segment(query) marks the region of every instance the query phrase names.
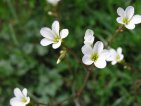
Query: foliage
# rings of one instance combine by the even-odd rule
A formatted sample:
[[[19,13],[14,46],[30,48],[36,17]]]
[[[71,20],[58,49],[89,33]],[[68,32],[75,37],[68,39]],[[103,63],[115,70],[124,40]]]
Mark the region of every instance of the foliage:
[[[45,0],[1,0],[0,3],[0,71],[0,106],[5,106],[9,105],[9,101],[13,94],[13,89],[16,87],[24,88],[25,87],[28,89],[30,97],[38,100],[44,103],[50,103],[56,101],[62,100],[74,93],[83,83],[86,72],[82,65],[77,63],[74,57],[68,53],[65,59],[57,66],[56,61],[59,56],[59,50],[54,50],[50,47],[42,47],[39,43],[41,39],[41,36],[39,32],[40,28],[44,26],[51,26],[52,22],[56,19],[52,16],[48,15],[48,11],[53,11],[54,7],[50,6]],[[67,101],[61,106],[79,106],[79,101],[85,106],[140,106],[141,102],[140,78],[141,62],[141,55],[140,51],[141,47],[140,40],[141,42],[141,31],[140,29],[141,25],[137,25],[135,30],[132,31],[126,30],[118,36],[116,40],[112,43],[112,47],[116,48],[120,46],[122,47],[125,56],[125,60],[133,66],[136,70],[131,70],[119,64],[115,66],[109,64],[107,68],[101,70],[99,69],[94,69],[91,77],[87,84],[87,85],[80,100]],[[137,13],[141,15],[141,1],[137,0],[133,1],[134,0],[62,0],[59,4],[57,11],[58,11],[60,18],[60,22],[63,28],[68,28],[70,32],[69,36],[65,39],[65,43],[76,52],[79,59],[81,60],[82,54],[80,48],[82,47],[84,34],[87,28],[93,29],[95,33],[96,40],[101,40],[104,42],[111,36],[118,26],[116,19],[117,15],[116,10],[119,7],[126,7],[129,5],[133,5]],[[28,105],[31,106],[32,104]]]

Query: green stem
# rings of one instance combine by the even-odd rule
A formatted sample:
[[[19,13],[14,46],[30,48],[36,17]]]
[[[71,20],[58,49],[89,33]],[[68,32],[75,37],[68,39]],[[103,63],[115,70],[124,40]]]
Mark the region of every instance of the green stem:
[[[111,37],[111,38],[108,39],[108,46],[111,46],[112,43],[117,37],[120,32],[123,32],[123,28],[124,28],[122,24],[121,27],[120,25],[116,31],[115,31]]]
[[[16,36],[13,26],[10,24],[9,23],[9,27],[13,41],[16,46],[20,44],[19,43],[16,37]]]

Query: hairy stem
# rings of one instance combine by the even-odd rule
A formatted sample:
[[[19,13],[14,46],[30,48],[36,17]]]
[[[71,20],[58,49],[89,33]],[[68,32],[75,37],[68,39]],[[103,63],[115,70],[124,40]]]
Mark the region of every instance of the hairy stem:
[[[68,51],[77,61],[79,63],[84,66],[84,67],[87,72],[86,76],[85,76],[83,84],[80,88],[81,89],[78,89],[76,93],[73,95],[72,95],[65,99],[61,101],[55,103],[49,104],[51,105],[47,104],[41,103],[34,101],[35,104],[46,106],[57,106],[62,104],[66,101],[68,101],[72,99],[79,98],[80,98],[80,97],[82,94],[86,86],[92,72],[93,71],[81,62],[81,61],[76,54],[77,53],[74,53],[71,49],[66,46],[65,47]]]
[[[111,37],[110,39],[109,37],[108,43],[109,48],[110,47],[112,43],[117,37],[119,33],[124,31],[124,25],[122,25],[118,27],[116,31],[115,31]],[[124,61],[124,62],[121,63],[124,67],[130,70],[132,70],[136,72],[137,70],[134,66]]]
[[[118,27],[116,31],[115,31],[111,37],[111,38],[108,39],[108,46],[111,46],[112,43],[117,37],[120,32],[123,32],[123,27],[124,29],[123,25],[122,25]]]
[[[68,101],[72,99],[79,98],[83,92],[86,86],[92,71],[93,70],[91,70],[87,68],[88,70],[88,71],[84,79],[84,83],[83,84],[77,92],[73,95],[72,95],[65,99],[54,104],[48,106],[57,106],[62,104],[66,101]],[[86,66],[85,65],[85,67],[86,67]]]

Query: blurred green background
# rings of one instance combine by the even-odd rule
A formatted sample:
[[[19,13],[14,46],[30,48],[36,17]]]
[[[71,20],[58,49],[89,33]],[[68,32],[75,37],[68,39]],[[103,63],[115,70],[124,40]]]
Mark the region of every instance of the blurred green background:
[[[75,58],[68,54],[62,62],[57,66],[56,61],[59,55],[59,49],[53,50],[51,46],[43,47],[39,44],[42,37],[39,32],[42,27],[46,26],[51,27],[52,22],[57,19],[53,16],[48,15],[48,11],[54,11],[56,8],[48,4],[46,0],[0,0],[0,106],[9,106],[9,101],[12,96],[13,98],[13,90],[16,86],[22,89],[25,87],[28,89],[30,97],[34,98],[41,102],[46,103],[50,103],[56,101],[62,100],[72,94],[78,89],[80,88],[83,82],[86,72],[81,64],[78,64]],[[66,102],[60,106],[141,106],[141,45],[141,24],[136,26],[136,28],[132,31],[126,30],[118,36],[118,38],[112,43],[112,47],[116,48],[120,46],[123,48],[123,52],[125,56],[125,60],[135,68],[135,70],[130,70],[119,64],[114,66],[109,63],[105,69],[97,69],[93,70],[93,73],[79,102],[77,99]],[[83,44],[84,34],[87,28],[94,30],[95,34],[96,40],[101,40],[105,42],[109,38],[119,25],[116,21],[117,15],[116,11],[119,6],[125,8],[130,5],[135,6],[135,14],[141,14],[141,0],[61,0],[61,1],[56,9],[59,15],[59,20],[62,28],[68,28],[70,32],[69,36],[64,40],[67,45],[74,50],[80,59],[82,58],[81,48]],[[32,103],[27,106],[37,106]]]

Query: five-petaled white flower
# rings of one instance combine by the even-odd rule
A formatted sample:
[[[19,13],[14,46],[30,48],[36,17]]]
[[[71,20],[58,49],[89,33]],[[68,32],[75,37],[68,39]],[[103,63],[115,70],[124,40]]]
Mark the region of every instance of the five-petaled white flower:
[[[64,29],[59,32],[59,26],[60,28],[59,23],[58,21],[54,21],[52,25],[52,31],[51,29],[47,27],[41,28],[40,32],[43,37],[45,37],[40,41],[42,42],[40,42],[42,46],[47,46],[51,44],[53,45],[51,46],[55,49],[59,48],[61,46],[62,40],[62,39],[67,37],[69,33],[68,29]]]
[[[88,29],[87,29],[85,33],[84,40],[84,44],[87,45],[92,45],[94,41],[94,35],[93,37],[94,33],[92,30]]]
[[[30,101],[30,97],[27,97],[27,90],[25,87],[22,91],[18,88],[15,88],[14,91],[15,98],[14,96],[10,101],[10,105],[13,106],[26,106]]]
[[[134,29],[135,28],[135,24],[137,24],[141,23],[141,15],[134,15],[134,7],[132,6],[128,6],[125,10],[125,12],[123,8],[119,7],[117,10],[117,12],[120,17],[119,17],[116,19],[118,23],[123,24],[126,28],[130,29]]]
[[[97,41],[94,45],[94,47],[93,47],[89,45],[84,45],[82,48],[82,52],[84,55],[82,59],[82,62],[87,65],[90,65],[94,63],[94,65],[98,68],[105,68],[107,63],[106,64],[106,59],[107,59],[109,55],[109,51],[107,50],[102,49],[104,48],[104,47],[103,43],[101,41]]]
[[[122,53],[122,48],[120,47],[118,48],[117,49],[117,50],[112,49],[108,50],[110,51],[110,56],[107,60],[107,61],[111,61],[112,65],[116,65],[115,64],[122,61],[124,57],[124,55]]]
[[[56,6],[60,0],[48,0],[46,1],[54,6]]]

